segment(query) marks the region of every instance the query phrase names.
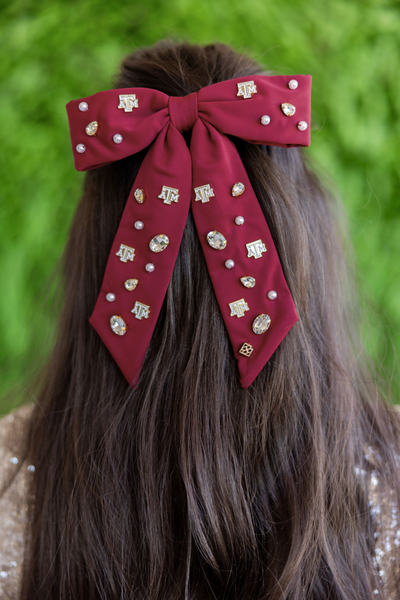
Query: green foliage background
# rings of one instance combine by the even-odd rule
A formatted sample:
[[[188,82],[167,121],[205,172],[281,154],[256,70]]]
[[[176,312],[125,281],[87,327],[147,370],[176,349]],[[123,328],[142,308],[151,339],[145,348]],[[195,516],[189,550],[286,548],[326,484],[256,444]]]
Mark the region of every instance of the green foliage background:
[[[145,2],[92,0],[0,0],[0,203],[0,397],[0,413],[9,410],[14,402],[4,395],[11,390],[28,388],[31,374],[48,354],[58,308],[45,300],[52,297],[55,267],[63,249],[80,192],[83,176],[74,170],[65,106],[70,99],[84,97],[111,86],[113,76],[124,54],[165,37],[201,43],[221,41],[248,53],[279,74],[310,73],[313,77],[313,125],[310,152],[332,177],[345,204],[354,246],[362,296],[361,308],[367,307],[364,328],[366,346],[382,368],[382,379],[392,384],[394,401],[399,402],[400,298],[399,118],[400,108],[400,14],[395,5],[381,0],[298,0],[279,2],[271,0],[149,0]]]

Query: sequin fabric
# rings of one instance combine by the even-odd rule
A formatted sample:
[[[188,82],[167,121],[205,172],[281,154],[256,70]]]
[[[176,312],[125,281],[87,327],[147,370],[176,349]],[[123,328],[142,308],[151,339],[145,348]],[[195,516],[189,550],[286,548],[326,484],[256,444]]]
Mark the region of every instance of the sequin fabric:
[[[32,406],[25,406],[0,419],[0,484],[1,488],[6,484],[10,477],[17,472],[15,479],[0,497],[0,521],[1,525],[0,546],[0,598],[17,600],[21,580],[27,520],[28,490],[29,479],[33,476],[34,466],[29,464],[20,464],[22,432],[32,410]]]
[[[0,498],[0,519],[1,525],[0,548],[0,598],[17,600],[21,581],[23,556],[27,526],[28,486],[36,467],[28,463],[20,464],[22,433],[24,426],[32,411],[32,406],[25,406],[0,419],[0,483],[2,487],[20,465],[20,470],[6,491]],[[374,563],[380,582],[380,588],[374,590],[374,598],[388,600],[399,598],[399,594],[396,590],[396,581],[399,575],[397,568],[400,550],[400,522],[393,492],[387,489],[377,471],[381,459],[379,455],[371,446],[365,451],[365,460],[363,468],[355,467],[355,472],[362,485],[368,484],[370,490],[369,497],[370,514],[374,525],[375,549]],[[397,463],[400,469],[400,456]]]

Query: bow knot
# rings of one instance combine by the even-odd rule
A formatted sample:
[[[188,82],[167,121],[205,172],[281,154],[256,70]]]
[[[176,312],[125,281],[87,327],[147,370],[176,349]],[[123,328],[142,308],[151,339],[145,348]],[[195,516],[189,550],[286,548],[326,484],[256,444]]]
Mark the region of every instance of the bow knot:
[[[181,133],[192,129],[198,117],[197,98],[197,91],[188,95],[181,97],[169,97],[169,111],[171,122],[176,128]]]

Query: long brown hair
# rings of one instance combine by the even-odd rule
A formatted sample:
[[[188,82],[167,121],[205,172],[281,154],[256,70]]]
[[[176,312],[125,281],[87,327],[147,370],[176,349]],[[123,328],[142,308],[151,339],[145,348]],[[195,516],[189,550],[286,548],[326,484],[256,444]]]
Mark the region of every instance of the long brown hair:
[[[374,566],[374,530],[368,503],[368,485],[356,476],[356,465],[365,466],[365,447],[376,447],[386,469],[381,469],[387,485],[399,489],[393,449],[398,445],[398,426],[367,372],[357,339],[357,305],[343,241],[342,221],[336,202],[324,189],[301,148],[260,147],[234,139],[273,236],[300,318],[252,385],[247,390],[240,388],[236,364],[210,280],[190,212],[175,267],[136,390],[130,389],[113,359],[88,321],[99,292],[107,259],[127,197],[146,151],[88,173],[63,258],[63,307],[58,332],[30,428],[27,453],[36,470],[32,486],[31,527],[21,598],[93,600],[228,600],[329,599],[358,600],[371,597],[380,584]],[[201,46],[163,42],[127,56],[114,87],[152,87],[170,95],[186,95],[219,81],[266,72],[255,61],[221,44]]]

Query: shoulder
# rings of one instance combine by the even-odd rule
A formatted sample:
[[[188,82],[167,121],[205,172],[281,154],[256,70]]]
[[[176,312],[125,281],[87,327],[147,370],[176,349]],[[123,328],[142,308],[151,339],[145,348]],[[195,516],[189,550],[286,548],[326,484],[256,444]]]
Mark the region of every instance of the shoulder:
[[[0,548],[0,598],[17,599],[21,576],[26,534],[29,480],[34,470],[33,465],[29,465],[22,462],[23,438],[26,424],[32,412],[33,406],[23,406],[4,417],[0,417],[0,521],[1,525]]]

